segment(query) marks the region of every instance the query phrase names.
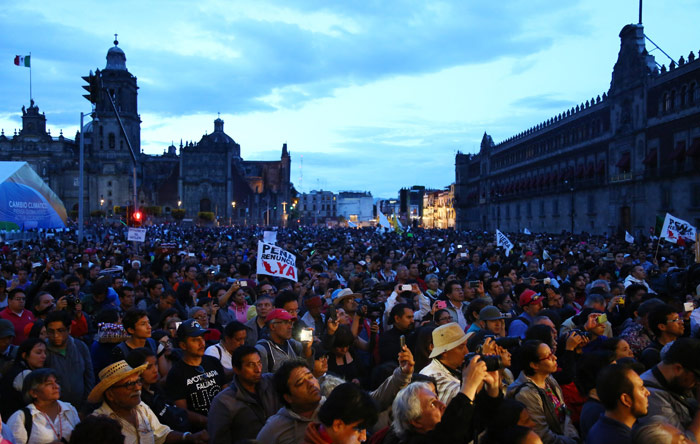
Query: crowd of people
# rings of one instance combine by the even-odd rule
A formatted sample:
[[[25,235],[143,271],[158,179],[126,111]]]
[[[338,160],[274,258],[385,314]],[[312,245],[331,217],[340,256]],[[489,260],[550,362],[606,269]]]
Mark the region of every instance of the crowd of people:
[[[74,231],[42,232],[34,240],[0,244],[0,409],[3,439],[15,444],[77,443],[280,443],[431,443],[660,444],[700,441],[700,270],[691,247],[661,243],[652,237],[628,244],[624,238],[566,234],[509,234],[515,246],[508,253],[496,246],[492,233],[413,229],[403,233],[361,229],[299,227],[277,230],[277,245],[296,256],[297,281],[273,277],[255,268],[262,227],[185,227],[177,225],[150,226],[144,243],[127,242],[124,226],[92,223],[86,240],[79,244]]]

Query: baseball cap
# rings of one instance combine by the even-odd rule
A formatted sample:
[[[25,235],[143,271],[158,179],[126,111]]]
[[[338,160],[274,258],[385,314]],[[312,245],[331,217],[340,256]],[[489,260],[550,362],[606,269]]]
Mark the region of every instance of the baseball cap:
[[[525,289],[521,294],[519,298],[519,306],[524,307],[530,304],[537,303],[542,303],[541,299],[542,295],[534,291],[529,289]]]
[[[15,332],[13,324],[9,320],[5,319],[0,319],[0,338],[11,337],[9,336],[14,337],[15,336]]]
[[[479,315],[479,321],[490,321],[504,319],[503,315],[497,307],[493,306],[486,306],[480,310]]]
[[[266,318],[266,322],[270,322],[274,320],[278,320],[289,321],[293,320],[292,314],[283,309],[277,308],[268,313]]]
[[[677,338],[670,346],[663,357],[663,362],[669,364],[678,363],[684,368],[692,372],[698,377],[700,377],[700,339],[692,338]]]
[[[183,321],[177,330],[177,336],[178,340],[183,340],[187,337],[196,337],[204,335],[208,331],[202,328],[198,321],[194,319],[189,319],[185,321]]]

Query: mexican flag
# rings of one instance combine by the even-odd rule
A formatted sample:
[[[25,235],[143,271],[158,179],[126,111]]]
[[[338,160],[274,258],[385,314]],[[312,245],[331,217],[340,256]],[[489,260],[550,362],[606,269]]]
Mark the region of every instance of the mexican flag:
[[[14,64],[18,66],[30,67],[30,56],[24,56],[17,55],[14,59]]]

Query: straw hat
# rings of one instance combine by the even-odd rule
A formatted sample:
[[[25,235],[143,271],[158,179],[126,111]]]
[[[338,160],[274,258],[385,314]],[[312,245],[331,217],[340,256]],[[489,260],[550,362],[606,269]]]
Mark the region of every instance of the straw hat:
[[[135,374],[141,374],[146,368],[148,364],[144,364],[134,369],[128,365],[125,360],[121,360],[106,367],[98,373],[100,381],[91,391],[87,399],[91,403],[96,403],[102,401],[104,392],[115,384],[122,380]]]
[[[433,344],[433,349],[429,357],[430,358],[436,357],[445,352],[453,349],[467,341],[468,337],[457,322],[453,322],[438,327],[432,332]]]

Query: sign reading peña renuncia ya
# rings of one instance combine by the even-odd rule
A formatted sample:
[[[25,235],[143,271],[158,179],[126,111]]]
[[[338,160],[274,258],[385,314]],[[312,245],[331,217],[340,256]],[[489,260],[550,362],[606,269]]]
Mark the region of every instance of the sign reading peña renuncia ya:
[[[262,274],[290,279],[296,282],[297,278],[296,259],[295,255],[275,245],[260,241],[258,244],[257,265],[257,274]]]

